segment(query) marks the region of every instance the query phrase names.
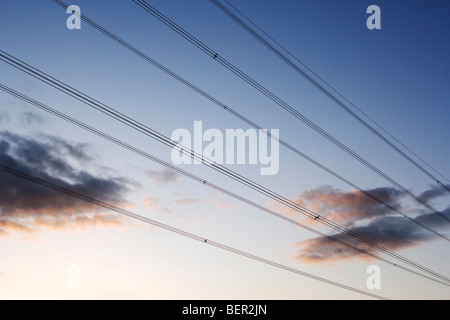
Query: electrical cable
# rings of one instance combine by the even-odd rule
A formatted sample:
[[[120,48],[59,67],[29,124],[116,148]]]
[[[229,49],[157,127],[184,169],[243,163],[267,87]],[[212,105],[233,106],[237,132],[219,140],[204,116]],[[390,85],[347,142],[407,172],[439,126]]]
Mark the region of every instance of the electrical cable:
[[[330,280],[278,263],[251,254],[202,237],[186,231],[134,213],[103,201],[97,199],[47,181],[16,170],[0,164],[0,171],[15,176],[51,189],[69,196],[91,203],[95,205],[140,221],[166,230],[212,246],[218,248],[246,257],[250,259],[288,271],[334,286],[380,300],[388,300],[387,298],[355,288]]]
[[[446,190],[450,192],[450,188],[444,184],[440,182],[440,180],[404,152],[372,126],[354,112],[340,100],[301,68],[276,48],[253,29],[217,0],[209,0],[213,4],[223,12],[240,26],[277,56],[289,66],[296,71],[335,103],[379,138],[408,161],[439,185]],[[230,3],[225,0],[228,4]]]
[[[205,53],[231,71],[277,104],[292,115],[337,146],[362,164],[399,189],[420,204],[433,212],[447,222],[450,223],[450,219],[436,209],[426,201],[419,197],[388,175],[357,153],[351,149],[332,135],[320,127],[280,98],[264,87],[242,71],[222,57],[217,53],[189,33],[146,2],[142,0],[131,0],[147,12],[151,14],[170,28],[179,34],[184,38],[196,46]]]
[[[258,130],[262,129],[262,127],[225,104],[207,93],[150,57],[144,53],[96,23],[85,15],[76,13],[83,21],[120,44],[146,61],[191,89],[215,104],[224,110]],[[370,192],[359,187],[355,184],[346,179],[334,171],[305,154],[290,144],[266,131],[267,136],[278,141],[283,146],[325,171],[363,193],[366,196],[382,204],[388,208],[412,222],[433,233],[444,240],[449,241],[450,239],[439,233],[413,218],[403,213],[399,210],[391,205],[385,202]],[[67,5],[60,0],[51,0],[66,10]]]
[[[388,260],[362,249],[312,228],[282,214],[259,204],[244,197],[212,183],[200,177],[186,171],[178,167],[152,155],[127,143],[90,126],[50,107],[0,83],[0,90],[5,92],[61,119],[77,126],[104,139],[117,145],[136,154],[152,161],[190,179],[242,202],[262,211],[270,214],[318,235],[348,247],[352,249],[356,252],[361,253],[406,271],[444,285],[450,286],[450,285],[441,281],[392,262]]]
[[[176,150],[183,153],[188,152],[192,158],[242,184],[268,197],[333,229],[349,237],[366,244],[388,255],[400,260],[421,270],[445,281],[450,283],[450,279],[436,272],[418,264],[346,228],[284,197],[267,188],[260,185],[253,181],[238,174],[233,171],[206,158],[192,150],[182,147],[172,140],[158,132],[127,116],[79,91],[12,56],[1,50],[0,51],[0,60],[1,60],[41,81],[99,111],[159,142]]]

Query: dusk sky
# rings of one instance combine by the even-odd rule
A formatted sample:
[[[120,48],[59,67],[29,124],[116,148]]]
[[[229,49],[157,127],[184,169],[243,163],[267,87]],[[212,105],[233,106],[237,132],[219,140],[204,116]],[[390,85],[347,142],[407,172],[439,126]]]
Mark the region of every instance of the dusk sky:
[[[450,2],[441,0],[377,1],[285,0],[217,0],[271,43],[274,47],[408,157],[409,161],[347,112],[208,0],[144,0],[217,54],[213,59],[131,0],[79,0],[66,4],[79,6],[81,13],[197,88],[264,129],[277,133],[280,139],[306,157],[281,144],[277,155],[273,146],[267,152],[279,160],[275,174],[262,175],[261,142],[269,143],[256,134],[259,145],[246,144],[244,163],[227,163],[227,131],[255,128],[81,20],[80,29],[69,29],[66,22],[72,16],[52,0],[0,0],[0,133],[0,164],[196,235],[327,280],[390,299],[450,299],[450,159],[450,42]],[[243,257],[148,224],[0,171],[0,299],[366,299],[370,297]],[[182,146],[193,147],[200,140],[200,151],[215,158],[223,150],[224,167],[321,216],[315,220],[202,164],[174,164],[172,149],[4,62],[7,55],[18,59],[169,138],[176,132],[188,132],[191,139],[183,139]],[[200,178],[200,183],[87,131],[6,92],[6,87]],[[369,168],[223,66],[223,58],[337,141],[376,169]],[[324,225],[327,220],[380,246],[422,268],[417,268]],[[210,187],[211,183],[307,227],[302,228]],[[366,24],[370,4],[380,7],[380,29],[369,29]],[[380,288],[369,288],[370,266],[378,267]],[[251,150],[258,150],[256,163],[250,163]],[[422,271],[426,268],[441,279]]]

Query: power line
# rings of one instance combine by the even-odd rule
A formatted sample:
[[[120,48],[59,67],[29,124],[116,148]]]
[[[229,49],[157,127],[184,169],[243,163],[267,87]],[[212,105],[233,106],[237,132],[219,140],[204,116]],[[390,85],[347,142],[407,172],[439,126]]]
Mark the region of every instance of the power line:
[[[440,182],[438,178],[431,173],[409,156],[383,135],[348,107],[340,100],[290,59],[276,48],[256,31],[243,21],[225,6],[217,0],[209,0],[212,3],[251,35],[260,42],[293,69],[302,76],[339,106],[389,146],[435,182],[445,189],[450,192],[450,188]],[[344,97],[326,82],[324,82],[344,99],[367,117],[385,132],[418,158],[425,163],[435,171],[437,171],[390,134],[353,104]],[[252,22],[233,6],[228,1],[224,0],[225,1],[254,25],[257,26]],[[273,38],[269,36],[270,39],[279,45]],[[313,72],[320,80],[325,81],[319,77]],[[308,67],[307,69],[312,72]],[[262,30],[258,27],[259,30]],[[302,63],[303,66],[306,66]]]
[[[199,154],[192,150],[179,146],[178,143],[170,139],[162,134],[127,116],[60,81],[12,56],[1,50],[0,51],[0,60],[1,60],[64,93],[74,98],[92,108],[105,114],[139,132],[173,149],[183,153],[188,152],[194,160],[196,160],[210,168],[268,197],[333,229],[355,240],[363,243],[377,250],[417,268],[429,274],[450,283],[450,279],[440,274],[398,254],[324,217],[310,210],[243,176]]]
[[[292,115],[307,125],[315,131],[324,137],[358,161],[387,181],[401,190],[417,202],[433,212],[450,224],[450,219],[440,212],[427,202],[412,192],[364,158],[326,131],[298,111],[238,68],[232,64],[181,27],[143,0],[131,0],[143,9],[155,17],[208,55],[238,76],[243,80],[252,86]]]
[[[244,251],[239,250],[183,230],[137,214],[97,199],[47,181],[39,178],[0,164],[0,170],[11,175],[21,178],[34,183],[51,189],[64,194],[93,204],[103,208],[143,222],[189,238],[245,257],[269,265],[318,281],[373,298],[383,300],[388,300],[387,298],[349,286],[296,269],[290,267],[276,262],[253,255]]]
[[[5,92],[61,119],[77,126],[125,149],[165,167],[170,170],[182,175],[190,179],[242,202],[255,208],[300,227],[304,229],[348,247],[359,253],[362,253],[400,269],[436,282],[445,285],[449,286],[449,284],[397,264],[390,261],[365,250],[314,229],[282,214],[259,204],[219,186],[169,163],[127,143],[90,126],[29,97],[4,85],[0,84],[0,90]]]
[[[404,144],[391,134],[385,129],[376,121],[350,101],[341,93],[330,84],[311,69],[281,44],[267,33],[241,11],[233,5],[227,0],[222,0],[225,2],[248,21],[251,24],[256,28],[274,43],[305,68],[312,74],[321,81],[333,91],[362,114],[378,127],[384,132],[398,143],[413,155],[421,161],[432,170],[448,182],[450,182],[450,179],[445,176],[436,169]]]
[[[219,107],[256,129],[262,129],[262,127],[251,120],[204,91],[153,59],[127,42],[93,21],[83,14],[80,15],[77,13],[83,21],[107,36],[146,61],[183,84],[189,88],[215,104]],[[266,131],[266,134],[272,139],[278,140],[280,144],[313,164],[356,189],[363,193],[366,196],[382,204],[393,211],[414,223],[442,238],[449,241],[447,237],[439,233],[425,225],[401,212],[400,210],[385,202],[370,192],[363,189],[343,177],[334,171],[305,154],[290,144]],[[66,10],[67,6],[64,2],[59,0],[51,0]]]
[[[296,211],[316,220],[320,215],[254,182],[204,157],[193,151],[181,147],[175,142],[156,131],[100,102],[71,87],[10,55],[7,56],[0,52],[0,59],[43,82],[97,110],[150,137],[180,152],[187,152],[192,158],[238,182]],[[355,233],[322,216],[318,221],[354,239],[364,243],[404,262],[413,265],[446,281],[450,281],[449,279],[421,266],[417,266],[416,263],[373,242]]]

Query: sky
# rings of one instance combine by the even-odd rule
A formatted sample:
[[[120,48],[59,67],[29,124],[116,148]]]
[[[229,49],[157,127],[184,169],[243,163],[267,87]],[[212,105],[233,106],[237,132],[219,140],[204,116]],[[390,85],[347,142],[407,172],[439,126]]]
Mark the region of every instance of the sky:
[[[449,193],[442,185],[450,186],[449,148],[450,46],[448,39],[450,3],[445,1],[359,1],[304,0],[218,1],[231,9],[230,3],[302,62],[303,66],[283,51],[292,60],[336,96],[330,85],[352,103],[347,106],[440,180],[440,185],[401,156],[255,39],[208,0],[157,0],[149,3],[210,48],[406,189],[402,189],[379,176],[296,118],[131,1],[84,1],[68,2],[79,7],[86,16],[197,87],[265,129],[279,131],[279,138],[345,179],[339,179],[280,144],[278,172],[261,176],[262,163],[223,163],[224,167],[253,181],[347,229],[441,275],[450,276],[449,225],[448,221],[437,216],[430,206],[445,218],[450,217]],[[171,149],[0,60],[1,84],[212,183],[319,232],[314,233],[192,180],[50,114],[0,90],[0,165],[12,168],[188,232],[313,275],[391,299],[450,299],[450,287],[398,267],[414,268],[346,236],[201,164],[174,164]],[[340,299],[365,299],[369,297],[233,254],[0,172],[0,299],[260,299],[277,300]],[[203,136],[195,136],[195,121],[202,121],[203,132],[216,132],[225,140],[227,130],[249,130],[250,126],[115,42],[82,20],[79,29],[68,29],[66,22],[71,15],[51,0],[1,0],[0,5],[0,49],[114,109],[170,138],[178,128],[190,133],[191,145]],[[380,6],[381,29],[368,30],[366,8],[373,4]],[[370,267],[379,267],[379,288],[369,288]],[[372,256],[351,249],[333,240],[348,242]],[[410,197],[411,193],[430,205],[425,207]],[[200,150],[212,143],[204,140]],[[374,195],[381,203],[366,195]]]

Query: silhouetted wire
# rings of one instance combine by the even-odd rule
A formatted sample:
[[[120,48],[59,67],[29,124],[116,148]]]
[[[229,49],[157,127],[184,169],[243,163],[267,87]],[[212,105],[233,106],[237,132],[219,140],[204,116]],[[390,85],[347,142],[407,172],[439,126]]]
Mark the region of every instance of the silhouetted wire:
[[[169,169],[190,179],[209,187],[214,190],[222,193],[251,206],[302,228],[352,249],[356,252],[366,255],[406,271],[444,285],[450,286],[450,285],[441,281],[410,269],[392,262],[368,251],[357,247],[335,237],[323,233],[271,209],[263,206],[243,196],[239,195],[212,183],[200,177],[186,171],[155,156],[150,154],[123,141],[105,133],[71,117],[27,96],[4,85],[0,84],[0,90],[5,92],[40,109],[60,118],[100,137],[119,146]]]
[[[143,222],[201,242],[245,257],[269,265],[318,281],[373,298],[383,300],[388,300],[387,298],[349,286],[324,278],[269,260],[251,254],[222,244],[205,238],[186,231],[134,213],[111,204],[61,186],[53,183],[0,164],[0,170],[11,175],[24,179],[31,182],[51,189],[69,196],[71,196],[109,210]]]
[[[212,3],[251,35],[265,46],[289,66],[302,76],[344,110],[389,146],[421,171],[446,190],[450,192],[450,188],[444,184],[435,176],[400,149],[387,138],[354,112],[335,96],[299,66],[296,64],[280,51],[276,48],[256,31],[243,21],[224,5],[217,0],[209,0]],[[310,69],[303,64],[300,60],[294,57],[298,61],[305,67],[340,96],[365,116],[379,127],[392,138],[441,176],[450,182],[446,177],[441,174],[397,139],[390,134],[377,123],[364,113],[357,107]],[[274,42],[284,50],[288,52],[292,56],[289,52],[276,41],[250,20],[241,12],[231,5],[228,1],[223,0],[229,5],[243,16]]]
[[[78,14],[83,21],[109,37],[143,59],[188,87],[215,104],[256,129],[262,129],[262,127],[225,104],[207,93],[169,69],[134,47],[122,39],[115,35],[86,16],[82,14]],[[278,140],[280,144],[318,167],[344,182],[363,193],[366,196],[382,204],[388,208],[412,222],[431,232],[447,241],[450,241],[447,237],[439,233],[413,218],[406,215],[396,208],[380,199],[369,191],[364,190],[355,184],[346,179],[324,165],[313,159],[285,141],[274,136],[266,130],[265,132],[270,138]],[[65,9],[68,6],[63,2],[59,0],[51,0]]]

